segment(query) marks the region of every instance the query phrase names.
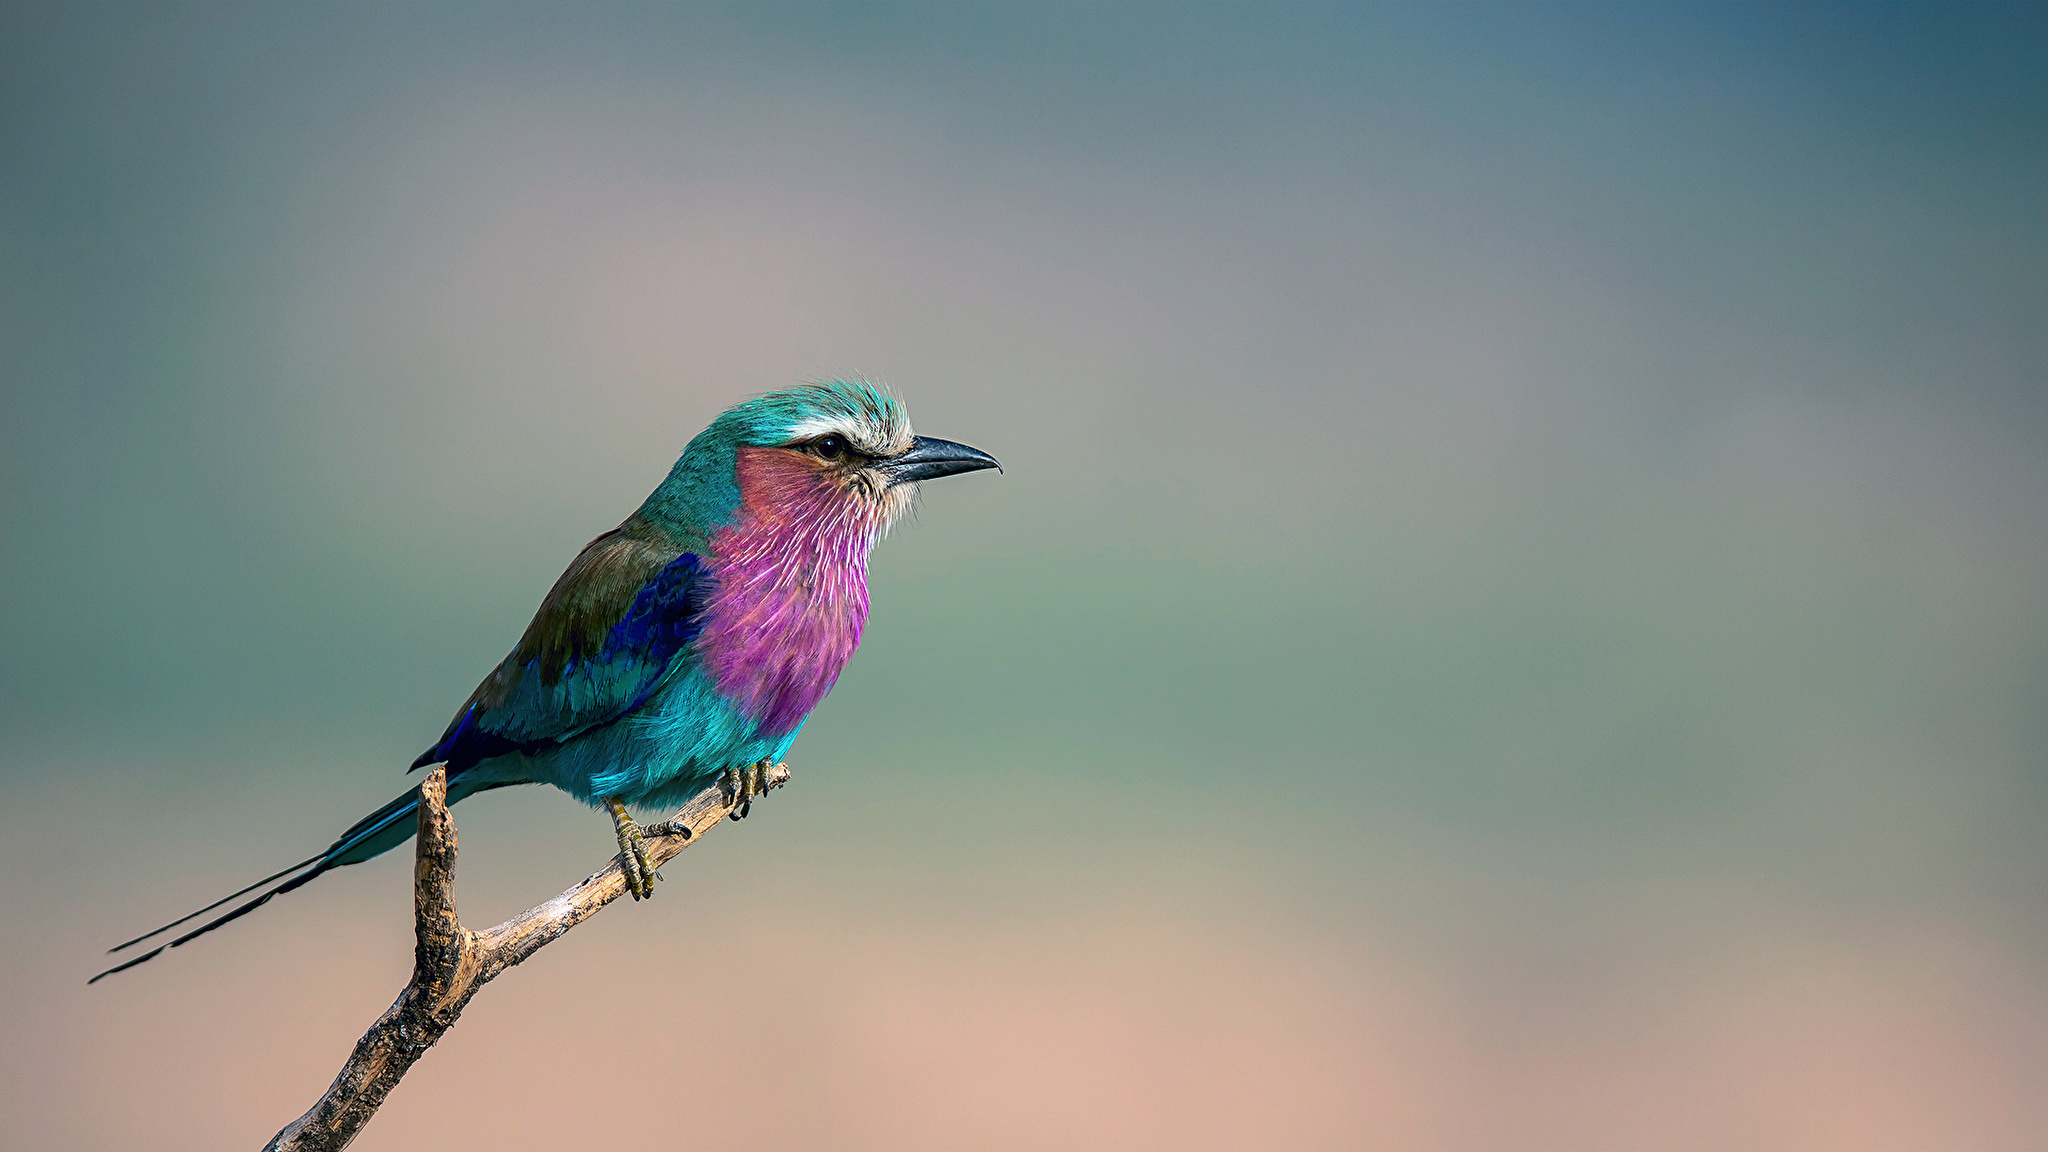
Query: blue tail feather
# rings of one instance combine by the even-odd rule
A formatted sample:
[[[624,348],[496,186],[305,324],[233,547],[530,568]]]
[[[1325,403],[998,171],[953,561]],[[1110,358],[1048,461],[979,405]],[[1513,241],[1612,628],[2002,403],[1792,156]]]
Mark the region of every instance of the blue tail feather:
[[[421,790],[416,786],[358,821],[319,854],[266,877],[181,918],[108,950],[115,953],[156,937],[269,883],[283,881],[218,917],[155,948],[91,978],[88,983],[135,966],[251,912],[278,895],[291,891],[334,868],[366,861],[402,843],[417,832],[416,813]],[[515,782],[482,782],[466,787],[451,782],[448,797],[449,804],[474,793]]]

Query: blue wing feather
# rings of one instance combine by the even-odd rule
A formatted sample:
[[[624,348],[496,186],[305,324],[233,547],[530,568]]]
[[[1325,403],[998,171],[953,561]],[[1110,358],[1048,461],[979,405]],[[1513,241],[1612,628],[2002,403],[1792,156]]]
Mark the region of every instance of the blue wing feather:
[[[415,768],[442,761],[449,763],[450,804],[471,792],[518,782],[506,780],[452,782],[478,761],[565,740],[629,714],[646,701],[698,634],[702,609],[711,594],[712,579],[697,555],[663,545],[635,518],[587,546],[553,588],[519,644],[464,705],[441,739],[414,763]],[[405,840],[415,823],[417,787],[359,821],[321,853],[152,932],[117,946],[115,952],[149,940],[270,883],[274,885],[242,904],[160,946],[92,978],[96,980],[134,966],[227,923],[337,867],[370,858]]]
[[[700,630],[702,609],[711,592],[711,577],[696,554],[668,552],[623,534],[625,528],[592,542],[552,590],[521,642],[464,706],[438,742],[415,760],[414,769],[445,760],[452,777],[484,759],[559,743],[630,714],[648,699]]]

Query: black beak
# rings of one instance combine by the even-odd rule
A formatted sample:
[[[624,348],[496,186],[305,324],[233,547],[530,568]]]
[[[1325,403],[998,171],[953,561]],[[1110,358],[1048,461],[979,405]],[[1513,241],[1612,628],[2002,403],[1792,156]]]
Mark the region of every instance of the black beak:
[[[1001,469],[999,462],[987,454],[965,445],[937,438],[916,436],[910,450],[891,460],[882,461],[877,464],[887,477],[890,486],[991,468]]]

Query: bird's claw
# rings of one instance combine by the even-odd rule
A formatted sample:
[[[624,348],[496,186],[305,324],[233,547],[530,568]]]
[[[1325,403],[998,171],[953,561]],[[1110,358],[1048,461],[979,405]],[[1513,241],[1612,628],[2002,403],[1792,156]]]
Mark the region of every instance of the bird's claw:
[[[681,821],[672,820],[641,828],[629,814],[623,802],[616,797],[604,797],[603,802],[613,818],[620,850],[619,859],[628,892],[636,900],[651,898],[654,882],[662,878],[648,860],[645,844],[647,836],[678,836],[686,840],[692,837],[692,829]],[[750,813],[752,799],[763,796],[782,782],[782,777],[768,761],[764,760],[739,768],[729,769],[724,776],[730,819],[742,819]]]
[[[734,820],[744,819],[750,812],[752,799],[765,796],[768,791],[781,784],[768,760],[762,760],[741,768],[729,769],[724,778],[730,797],[730,818]]]
[[[653,881],[660,878],[647,859],[643,833],[627,811],[623,803],[616,798],[606,797],[605,802],[613,818],[620,848],[619,858],[628,891],[636,901],[652,897]]]
[[[673,836],[688,841],[695,835],[689,824],[680,820],[668,820],[658,823],[645,826],[641,829],[643,836],[648,838]]]

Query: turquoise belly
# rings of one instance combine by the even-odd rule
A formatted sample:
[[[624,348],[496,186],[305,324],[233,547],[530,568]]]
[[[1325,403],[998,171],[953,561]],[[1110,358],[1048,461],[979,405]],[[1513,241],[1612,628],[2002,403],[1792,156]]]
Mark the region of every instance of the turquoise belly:
[[[585,731],[565,744],[527,755],[529,776],[555,784],[588,804],[610,795],[635,805],[660,808],[679,805],[725,771],[764,760],[779,761],[795,738],[795,730],[772,737],[759,733],[757,724],[719,697],[700,667],[692,664],[673,673],[635,713],[603,727]]]

